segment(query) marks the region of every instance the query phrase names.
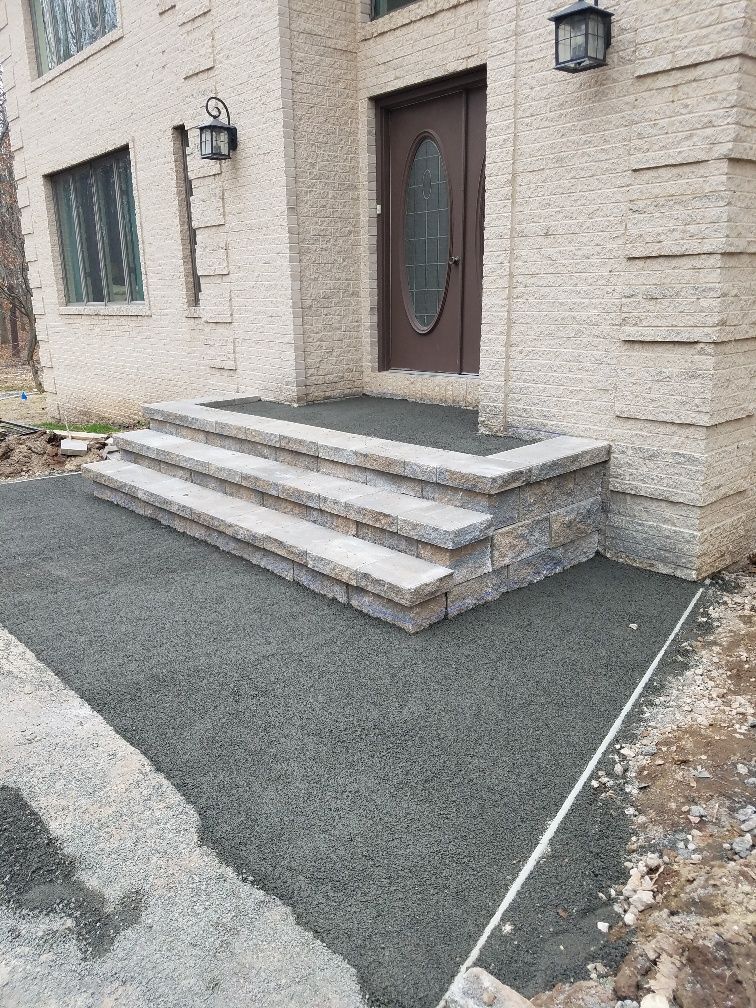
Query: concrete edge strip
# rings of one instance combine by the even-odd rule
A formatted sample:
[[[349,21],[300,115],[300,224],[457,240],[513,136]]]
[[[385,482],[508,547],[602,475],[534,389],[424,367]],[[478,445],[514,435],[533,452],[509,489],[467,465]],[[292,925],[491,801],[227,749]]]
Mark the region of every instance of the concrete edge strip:
[[[666,652],[704,592],[703,586],[697,592],[685,610],[664,644],[643,676],[559,810],[504,897],[492,918],[456,975],[455,980],[475,964],[491,935],[546,851],[555,834],[593,773],[599,761],[620,730],[625,720],[644,690]],[[444,994],[437,1008],[443,1008],[452,988],[453,982]]]

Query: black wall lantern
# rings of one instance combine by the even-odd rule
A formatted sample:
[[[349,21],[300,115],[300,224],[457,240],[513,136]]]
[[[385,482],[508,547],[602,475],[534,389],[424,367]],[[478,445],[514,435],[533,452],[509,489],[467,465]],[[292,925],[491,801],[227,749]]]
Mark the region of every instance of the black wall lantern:
[[[199,126],[200,157],[209,160],[225,160],[230,158],[232,152],[237,149],[237,129],[230,124],[230,115],[226,104],[220,99],[216,97],[211,97],[207,100],[205,108],[210,118],[209,122]],[[220,121],[221,113],[225,111],[226,123]]]
[[[549,18],[555,25],[555,69],[571,73],[578,73],[606,65],[606,52],[611,43],[611,21],[614,14],[584,0],[578,0]]]

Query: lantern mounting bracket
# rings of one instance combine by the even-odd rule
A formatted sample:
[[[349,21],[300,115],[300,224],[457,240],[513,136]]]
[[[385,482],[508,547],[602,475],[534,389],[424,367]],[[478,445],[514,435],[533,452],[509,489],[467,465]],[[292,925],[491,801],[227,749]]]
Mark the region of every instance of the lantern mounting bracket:
[[[216,96],[212,96],[207,99],[205,109],[209,117],[214,120],[219,120],[223,112],[225,113],[226,121],[229,137],[229,151],[236,151],[238,144],[238,136],[236,127],[231,125],[229,109],[224,101]]]

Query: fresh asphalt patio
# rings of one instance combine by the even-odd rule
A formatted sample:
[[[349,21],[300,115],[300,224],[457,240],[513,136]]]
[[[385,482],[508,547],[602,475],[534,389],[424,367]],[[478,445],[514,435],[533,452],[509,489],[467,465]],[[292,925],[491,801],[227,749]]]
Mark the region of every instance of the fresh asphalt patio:
[[[386,1008],[434,1008],[593,753],[697,591],[697,586],[599,558],[412,636],[93,496],[83,476],[70,476],[0,485],[0,623],[175,787],[198,817],[201,843],[244,884],[250,883],[292,909],[296,922],[355,970],[367,1002]],[[527,993],[574,974],[577,963],[614,956],[594,922],[605,912],[596,891],[620,873],[626,825],[623,809],[600,809],[589,793],[578,800],[546,857],[511,908],[509,934],[497,930],[478,961]],[[82,814],[82,830],[99,828]]]

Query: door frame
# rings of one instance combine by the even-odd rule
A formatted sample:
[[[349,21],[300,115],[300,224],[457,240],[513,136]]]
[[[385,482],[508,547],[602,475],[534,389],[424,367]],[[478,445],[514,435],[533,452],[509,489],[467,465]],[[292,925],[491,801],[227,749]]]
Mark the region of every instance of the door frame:
[[[375,99],[376,131],[376,202],[381,208],[381,213],[377,215],[377,280],[378,288],[377,311],[378,341],[378,371],[390,371],[390,334],[388,330],[388,320],[390,316],[390,290],[386,279],[389,275],[390,243],[387,239],[387,228],[385,222],[389,217],[387,196],[390,177],[389,163],[388,120],[391,111],[421,102],[428,99],[449,95],[487,85],[487,69],[485,65],[451,76],[434,79],[412,87],[392,92]]]

